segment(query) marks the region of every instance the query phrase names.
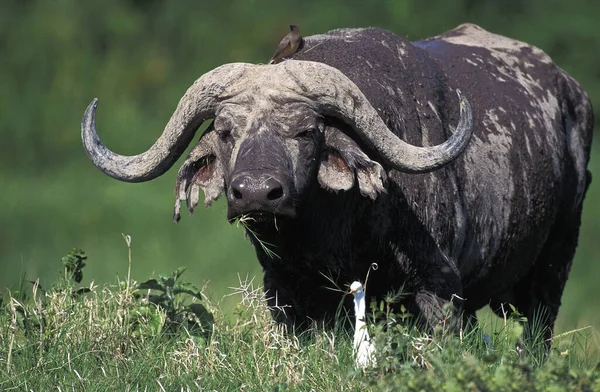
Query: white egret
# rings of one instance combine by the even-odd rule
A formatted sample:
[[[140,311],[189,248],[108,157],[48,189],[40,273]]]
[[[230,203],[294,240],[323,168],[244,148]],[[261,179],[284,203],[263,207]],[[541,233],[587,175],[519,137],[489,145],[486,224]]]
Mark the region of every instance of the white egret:
[[[365,293],[362,285],[360,282],[356,281],[350,285],[350,292],[354,295],[355,315],[354,350],[356,364],[357,367],[364,368],[371,365],[375,365],[376,361],[374,355],[375,347],[368,333],[365,319],[366,313]]]

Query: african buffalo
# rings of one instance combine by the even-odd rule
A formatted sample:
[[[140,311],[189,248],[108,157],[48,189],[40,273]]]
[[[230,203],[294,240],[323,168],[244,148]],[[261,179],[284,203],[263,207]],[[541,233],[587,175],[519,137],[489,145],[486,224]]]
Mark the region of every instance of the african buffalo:
[[[593,126],[593,113],[589,99],[579,84],[536,47],[488,32],[469,23],[438,36],[414,43],[381,29],[342,29],[305,38],[304,46],[292,58],[276,65],[225,64],[201,76],[184,95],[160,138],[147,152],[129,157],[114,154],[99,141],[95,126],[96,99],[86,109],[82,122],[82,141],[89,157],[101,171],[119,180],[133,182],[148,181],[165,173],[183,153],[204,120],[215,119],[185,160],[177,177],[175,219],[180,218],[179,203],[184,199],[191,212],[197,206],[202,188],[207,206],[225,192],[230,220],[242,218],[254,235],[249,235],[264,272],[264,286],[276,320],[294,326],[331,320],[343,295],[329,288],[364,278],[372,262],[380,267],[369,275],[367,296],[381,299],[391,290],[405,289],[405,306],[433,327],[445,319],[445,309],[452,309],[453,322],[490,303],[493,307],[509,302],[530,318],[539,307],[545,308],[545,335],[550,337],[577,244],[583,200],[592,175],[587,170]]]

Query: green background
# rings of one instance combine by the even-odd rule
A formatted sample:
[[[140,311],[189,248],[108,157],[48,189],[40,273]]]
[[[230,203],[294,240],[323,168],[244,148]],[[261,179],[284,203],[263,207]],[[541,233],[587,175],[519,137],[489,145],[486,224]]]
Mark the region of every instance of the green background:
[[[59,0],[37,1],[3,0],[0,9],[0,287],[16,288],[23,273],[27,279],[41,278],[42,284],[54,281],[60,268],[60,258],[73,247],[83,248],[90,258],[84,272],[84,284],[114,282],[117,273],[123,277],[127,272],[127,249],[121,233],[132,235],[133,256],[132,277],[141,282],[156,273],[167,273],[182,265],[189,268],[183,278],[202,286],[208,281],[207,292],[216,301],[238,284],[238,276],[260,276],[260,268],[241,228],[227,224],[223,200],[208,209],[199,209],[192,218],[186,213],[178,225],[171,221],[175,168],[155,181],[141,184],[121,183],[102,174],[89,161],[80,143],[80,116],[93,97],[100,98],[97,121],[101,138],[112,150],[129,156],[146,150],[159,136],[183,93],[198,76],[222,64],[232,62],[267,62],[290,23],[299,25],[304,36],[326,32],[332,28],[378,26],[415,40],[443,32],[467,21],[492,31],[539,46],[585,87],[596,107],[600,107],[600,1],[420,0],[356,1],[218,1],[107,0],[101,1]],[[557,333],[590,324],[600,329],[600,205],[600,146],[596,139],[590,167],[595,177],[585,203],[580,244],[557,324]],[[222,306],[228,307],[237,299],[227,296]]]

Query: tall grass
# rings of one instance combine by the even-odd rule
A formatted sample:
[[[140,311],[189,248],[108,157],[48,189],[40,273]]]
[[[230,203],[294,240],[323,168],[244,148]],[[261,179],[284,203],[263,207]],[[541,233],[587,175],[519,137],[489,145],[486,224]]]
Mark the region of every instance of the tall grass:
[[[0,310],[0,350],[0,390],[79,390],[84,391],[107,390],[133,391],[142,390],[216,390],[220,391],[257,390],[279,391],[286,390],[344,391],[349,390],[456,390],[596,390],[600,389],[599,355],[592,348],[591,330],[574,331],[566,336],[559,336],[549,355],[539,348],[545,346],[536,333],[527,334],[519,321],[511,318],[497,319],[498,325],[473,325],[458,335],[441,330],[431,337],[411,325],[408,313],[391,314],[385,303],[371,305],[372,322],[370,328],[376,347],[377,365],[363,371],[355,367],[351,344],[351,332],[340,328],[327,329],[317,325],[301,334],[288,331],[271,320],[262,289],[251,279],[242,279],[230,295],[237,299],[234,317],[223,313],[220,304],[211,302],[192,286],[181,281],[182,271],[139,283],[129,277],[111,285],[78,287],[85,258],[82,253],[73,252],[63,259],[64,272],[52,287],[44,289],[36,282],[24,282],[29,288],[19,292],[6,293]],[[198,305],[210,316],[200,324],[193,319]]]

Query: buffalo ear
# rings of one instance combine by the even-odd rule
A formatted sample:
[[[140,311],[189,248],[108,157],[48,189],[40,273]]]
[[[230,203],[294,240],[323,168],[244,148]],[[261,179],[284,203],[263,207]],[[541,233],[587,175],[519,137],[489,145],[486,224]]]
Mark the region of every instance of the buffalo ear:
[[[354,184],[354,174],[337,151],[328,148],[326,152],[322,153],[318,174],[318,180],[320,185],[325,189],[336,192],[340,190],[346,191],[352,188]]]
[[[205,195],[204,203],[206,207],[210,206],[225,190],[224,175],[223,167],[221,162],[216,156],[215,152],[216,133],[209,129],[201,138],[196,145],[190,152],[184,163],[179,170],[175,186],[176,199],[173,217],[175,221],[179,221],[180,217],[180,204],[184,199],[191,214],[198,205],[200,197],[200,189],[202,189]]]
[[[348,191],[357,181],[361,194],[375,200],[380,193],[385,192],[386,173],[383,168],[378,162],[371,160],[351,138],[336,128],[327,125],[324,132],[326,149],[321,156],[318,174],[318,180],[322,188],[336,192],[340,190]]]

